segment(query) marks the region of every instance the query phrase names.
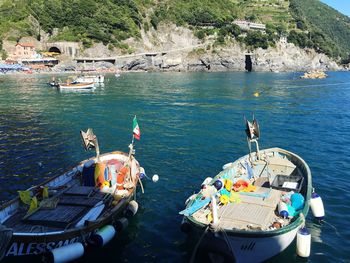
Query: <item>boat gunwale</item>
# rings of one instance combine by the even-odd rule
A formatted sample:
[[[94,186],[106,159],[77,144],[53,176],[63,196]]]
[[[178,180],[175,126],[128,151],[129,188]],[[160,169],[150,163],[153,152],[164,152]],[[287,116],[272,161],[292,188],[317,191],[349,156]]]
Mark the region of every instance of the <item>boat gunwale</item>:
[[[299,215],[296,219],[286,226],[279,229],[271,230],[251,230],[229,229],[224,229],[223,231],[232,236],[252,238],[255,237],[268,237],[280,235],[289,232],[305,223],[306,219]],[[294,153],[284,149],[276,147],[269,148],[260,150],[260,152],[272,151],[276,151],[288,155],[292,156],[299,160],[306,170],[307,181],[305,198],[304,207],[301,212],[305,218],[308,213],[309,209],[309,201],[311,197],[312,185],[312,181],[311,171],[305,160],[298,155]],[[208,225],[198,221],[192,216],[184,216],[188,220],[190,224],[198,228],[199,227],[204,230]],[[243,158],[249,157],[249,153],[235,160],[230,166],[233,166]],[[189,202],[186,207],[190,207],[190,205],[194,202],[196,198],[195,198]],[[223,171],[221,171],[212,179],[214,179]],[[218,231],[215,228],[214,231]]]

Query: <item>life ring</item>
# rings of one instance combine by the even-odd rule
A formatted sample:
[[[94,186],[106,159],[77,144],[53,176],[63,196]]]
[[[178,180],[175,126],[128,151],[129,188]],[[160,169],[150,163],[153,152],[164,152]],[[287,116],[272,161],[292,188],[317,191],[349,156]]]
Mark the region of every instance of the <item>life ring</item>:
[[[125,166],[121,168],[118,174],[117,179],[117,189],[119,190],[123,190],[124,188],[124,183],[126,175],[129,173],[130,169],[128,166]]]

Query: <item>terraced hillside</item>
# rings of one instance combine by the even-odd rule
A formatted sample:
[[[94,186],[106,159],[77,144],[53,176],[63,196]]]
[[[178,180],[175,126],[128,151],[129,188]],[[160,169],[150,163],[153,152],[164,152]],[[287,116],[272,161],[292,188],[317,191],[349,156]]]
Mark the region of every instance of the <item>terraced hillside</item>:
[[[140,38],[141,30],[148,31],[151,27],[156,28],[161,23],[171,22],[177,25],[191,28],[200,39],[210,35],[217,38],[217,44],[224,45],[226,40],[237,41],[252,48],[274,46],[274,42],[281,36],[288,36],[288,40],[299,46],[312,48],[321,53],[325,53],[339,61],[347,62],[350,54],[350,18],[341,14],[317,0],[225,0],[218,1],[204,0],[92,0],[0,0],[0,33],[1,39],[17,40],[24,36],[35,36],[38,40],[46,33],[51,40],[81,41],[87,48],[98,42],[102,42],[111,50],[118,48],[132,53],[132,49],[123,41],[129,37]],[[246,37],[231,23],[236,19],[244,20],[266,24],[266,34],[252,33]]]

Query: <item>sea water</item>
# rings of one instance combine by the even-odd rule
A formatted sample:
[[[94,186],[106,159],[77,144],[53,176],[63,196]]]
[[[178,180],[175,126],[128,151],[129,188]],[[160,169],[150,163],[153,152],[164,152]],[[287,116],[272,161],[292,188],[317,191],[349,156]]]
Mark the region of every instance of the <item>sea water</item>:
[[[299,155],[309,164],[313,177],[313,185],[323,200],[326,215],[324,224],[320,225],[313,221],[310,209],[306,224],[312,235],[310,262],[344,262],[349,260],[350,234],[350,181],[350,72],[329,72],[329,77],[321,80],[300,79],[301,73],[124,73],[118,79],[112,74],[106,75],[105,84],[90,92],[60,92],[48,86],[52,75],[0,75],[0,201],[6,201],[16,196],[18,191],[39,183],[45,179],[63,172],[68,167],[92,156],[95,152],[84,152],[78,131],[91,127],[98,137],[101,153],[116,150],[127,151],[132,137],[132,119],[136,114],[141,131],[141,140],[135,143],[136,157],[144,168],[148,177],[158,173],[160,179],[156,183],[144,179],[145,193],[137,195],[139,210],[125,231],[118,233],[116,238],[104,248],[82,258],[79,262],[93,262],[103,259],[107,262],[189,262],[193,248],[180,230],[181,216],[177,213],[183,209],[185,200],[200,188],[201,182],[207,177],[214,177],[220,170],[222,165],[248,153],[243,118],[252,119],[253,113],[259,122],[261,131],[260,148],[277,146],[291,151]],[[270,262],[298,262],[294,244]],[[68,75],[56,75],[56,79],[68,79]]]

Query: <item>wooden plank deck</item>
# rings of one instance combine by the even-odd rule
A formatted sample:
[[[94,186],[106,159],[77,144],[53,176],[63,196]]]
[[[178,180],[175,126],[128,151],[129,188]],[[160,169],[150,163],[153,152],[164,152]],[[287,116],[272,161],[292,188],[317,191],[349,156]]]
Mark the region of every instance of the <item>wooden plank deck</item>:
[[[77,206],[59,205],[54,209],[40,209],[35,212],[31,215],[24,219],[23,218],[23,222],[31,224],[39,225],[44,226],[64,228],[77,219],[82,216],[87,209],[85,206]]]
[[[74,196],[64,195],[59,198],[59,204],[62,205],[74,205],[83,206],[92,207],[102,200],[102,198],[96,197],[78,196]]]
[[[261,187],[257,187],[256,191],[248,194],[252,194],[251,196],[243,194],[244,193],[240,194],[241,203],[230,203],[220,207],[218,213],[220,227],[228,229],[247,229],[252,228],[267,229],[271,224],[275,216],[275,210],[280,199],[281,191],[273,189]],[[268,193],[268,197],[259,197],[267,193]]]

